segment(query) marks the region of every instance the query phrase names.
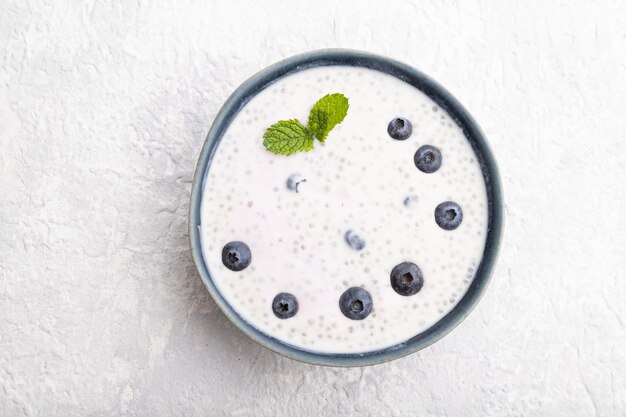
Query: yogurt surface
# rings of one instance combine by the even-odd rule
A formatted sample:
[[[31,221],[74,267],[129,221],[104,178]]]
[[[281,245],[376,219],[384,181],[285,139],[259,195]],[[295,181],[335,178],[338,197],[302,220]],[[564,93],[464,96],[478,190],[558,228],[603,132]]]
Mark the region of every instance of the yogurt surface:
[[[450,116],[421,91],[389,74],[360,67],[329,66],[306,69],[281,78],[256,95],[244,106],[226,130],[208,170],[203,191],[200,228],[203,257],[211,277],[223,297],[243,319],[267,335],[300,349],[323,353],[363,353],[397,345],[430,328],[457,304],[471,283],[485,248],[488,217],[487,193],[480,167],[468,140]],[[279,120],[298,118],[305,126],[310,109],[317,100],[328,93],[344,93],[350,104],[346,119],[331,131],[325,143],[316,142],[313,151],[285,156],[269,153],[262,145],[264,130]],[[391,270],[403,261],[419,265],[425,282],[417,294],[402,297],[390,285]],[[372,296],[372,311],[364,320],[350,320],[339,309],[340,296],[350,287],[362,287]],[[248,267],[236,273],[222,264],[222,247],[233,240],[247,243],[253,259]],[[444,230],[435,222],[434,209],[444,201],[455,201],[463,210],[463,221],[456,230]],[[443,161],[440,170],[427,174],[417,169],[413,157],[417,149],[426,143],[440,149]],[[272,301],[277,294],[286,292],[297,296],[298,313],[287,319],[279,319],[272,311]],[[393,140],[386,131],[390,120],[401,116],[412,122],[413,133],[407,140]],[[352,229],[366,242],[362,250],[352,249],[344,237]],[[287,188],[287,179],[295,173],[307,180],[298,184],[298,192]]]

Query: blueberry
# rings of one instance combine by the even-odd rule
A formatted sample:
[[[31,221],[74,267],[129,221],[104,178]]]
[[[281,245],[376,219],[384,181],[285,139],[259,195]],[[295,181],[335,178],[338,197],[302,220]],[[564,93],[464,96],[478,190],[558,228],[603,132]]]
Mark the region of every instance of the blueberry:
[[[399,140],[405,140],[412,135],[412,125],[408,119],[400,117],[394,119],[390,122],[389,122],[387,130],[389,135],[394,139]]]
[[[229,269],[235,271],[240,271],[246,268],[251,263],[251,252],[249,247],[245,243],[238,241],[232,241],[225,245],[222,251],[222,263]]]
[[[306,179],[301,175],[297,173],[294,173],[288,177],[287,182],[286,180],[286,185],[289,190],[294,191],[298,194],[298,187],[301,183],[306,182]]]
[[[411,207],[415,205],[418,201],[418,196],[416,195],[407,195],[403,201],[404,206],[409,207]]]
[[[390,280],[392,288],[399,294],[403,296],[410,296],[419,292],[423,286],[424,282],[422,271],[416,264],[408,262],[402,262],[394,267],[390,275]]]
[[[366,245],[365,241],[354,231],[352,230],[348,230],[345,234],[344,236],[345,240],[351,248],[356,250],[359,251],[363,249]]]
[[[292,294],[283,292],[275,296],[272,303],[272,309],[277,318],[286,319],[294,316],[298,311],[299,305],[296,297]]]
[[[342,294],[339,300],[339,306],[342,313],[351,320],[362,320],[370,314],[373,305],[371,296],[367,291],[359,287],[351,287]]]
[[[463,219],[463,213],[461,207],[456,203],[451,201],[447,201],[438,205],[435,210],[435,218],[436,222],[442,229],[447,230],[453,230],[457,228],[461,223]]]
[[[414,156],[414,162],[417,168],[421,171],[425,173],[433,173],[437,171],[441,166],[442,162],[442,157],[441,153],[438,148],[431,145],[422,145],[416,152]]]

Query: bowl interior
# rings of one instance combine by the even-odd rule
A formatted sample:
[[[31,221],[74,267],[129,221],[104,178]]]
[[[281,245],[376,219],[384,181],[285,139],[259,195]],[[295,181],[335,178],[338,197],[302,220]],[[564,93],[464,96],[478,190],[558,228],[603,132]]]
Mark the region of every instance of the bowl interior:
[[[336,366],[358,366],[375,364],[395,359],[426,347],[447,334],[467,316],[479,300],[486,288],[498,253],[502,229],[502,194],[497,166],[483,134],[475,121],[454,97],[432,79],[415,69],[402,63],[383,57],[359,51],[330,49],[311,52],[285,59],[261,71],[246,81],[229,97],[216,117],[209,132],[198,161],[192,189],[189,218],[189,234],[193,258],[201,278],[215,301],[230,320],[247,335],[265,347],[290,358],[314,364]],[[256,94],[281,77],[307,68],[330,65],[341,65],[358,66],[376,70],[395,76],[425,93],[453,118],[462,129],[473,149],[479,162],[486,186],[488,201],[488,227],[484,254],[474,278],[466,293],[452,310],[432,327],[403,343],[381,350],[359,354],[324,354],[302,350],[275,339],[251,326],[237,314],[222,296],[214,284],[203,259],[200,237],[202,193],[207,172],[219,143],[226,129],[242,107]]]

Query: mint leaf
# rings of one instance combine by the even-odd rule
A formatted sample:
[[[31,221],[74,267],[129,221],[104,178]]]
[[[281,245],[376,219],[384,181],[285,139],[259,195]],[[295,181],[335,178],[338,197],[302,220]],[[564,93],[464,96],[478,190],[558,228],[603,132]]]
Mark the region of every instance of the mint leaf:
[[[267,129],[263,137],[263,144],[267,150],[276,154],[289,155],[301,151],[310,151],[313,147],[313,137],[306,128],[295,118],[290,120],[282,120],[274,124]]]
[[[327,94],[316,102],[310,112],[309,119],[307,128],[296,119],[284,120],[278,122],[269,127],[264,134],[263,139],[263,144],[267,150],[276,154],[289,155],[301,151],[309,151],[313,148],[313,144],[315,137],[323,143],[330,132],[337,124],[341,123],[347,114],[349,106],[348,100],[342,93]]]
[[[346,117],[349,106],[348,99],[340,93],[326,95],[316,102],[311,111],[309,116],[308,127],[309,130],[319,141],[324,142],[327,137],[329,132]]]

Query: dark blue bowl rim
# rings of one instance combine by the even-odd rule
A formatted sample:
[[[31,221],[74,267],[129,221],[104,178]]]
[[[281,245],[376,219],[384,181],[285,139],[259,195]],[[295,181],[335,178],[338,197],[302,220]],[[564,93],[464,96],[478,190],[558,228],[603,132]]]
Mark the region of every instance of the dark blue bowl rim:
[[[447,334],[466,318],[481,298],[490,279],[499,250],[503,226],[502,205],[502,193],[498,169],[483,133],[472,117],[452,95],[428,76],[405,64],[388,58],[361,51],[338,49],[325,49],[305,53],[285,59],[268,67],[251,77],[238,87],[226,101],[217,115],[209,131],[198,160],[193,182],[189,212],[189,239],[194,262],[202,280],[211,295],[226,316],[244,333],[259,344],[289,358],[312,364],[331,366],[362,366],[382,363],[399,358],[427,347]],[[256,94],[276,80],[288,74],[308,68],[329,65],[342,65],[359,66],[381,71],[397,77],[427,94],[461,126],[479,161],[487,189],[489,208],[488,230],[484,254],[473,281],[464,296],[452,310],[431,328],[403,343],[382,350],[360,354],[328,354],[305,351],[286,344],[256,329],[240,317],[224,299],[214,284],[203,259],[200,236],[202,194],[207,171],[218,144],[226,128],[244,105]]]

